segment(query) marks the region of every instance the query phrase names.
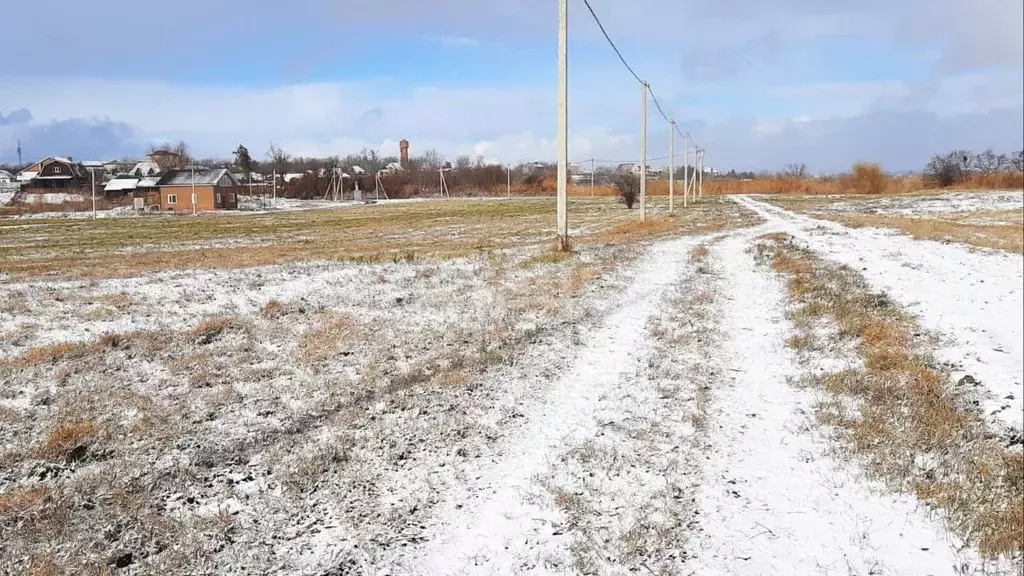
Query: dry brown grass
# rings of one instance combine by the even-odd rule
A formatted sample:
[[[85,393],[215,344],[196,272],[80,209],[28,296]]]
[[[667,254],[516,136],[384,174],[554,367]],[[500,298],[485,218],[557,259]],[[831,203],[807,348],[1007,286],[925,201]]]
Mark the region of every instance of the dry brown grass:
[[[0,492],[0,521],[9,522],[39,505],[53,494],[53,488],[49,485],[41,485],[28,487],[14,488],[5,492]]]
[[[84,357],[91,351],[89,343],[73,342],[64,342],[56,344],[32,347],[19,356],[0,361],[0,367],[19,367],[36,366],[48,364],[55,364],[61,361]]]
[[[601,234],[602,237],[613,238],[630,237],[628,238],[647,237],[661,235],[674,230],[679,227],[669,216],[648,216],[646,220],[642,220],[638,217],[618,223],[610,227]]]
[[[221,316],[208,319],[201,322],[195,327],[187,333],[201,343],[207,344],[216,339],[228,330],[239,327],[242,322],[239,318],[228,316]]]
[[[312,327],[301,336],[297,348],[297,355],[304,362],[308,364],[316,364],[326,361],[335,356],[347,346],[352,345],[362,332],[358,324],[352,317],[332,313],[326,313],[321,315],[313,321]]]
[[[91,420],[79,420],[65,424],[58,424],[51,429],[47,437],[38,450],[40,457],[49,460],[64,460],[80,451],[85,450],[97,440],[100,434],[101,430],[98,424]]]
[[[38,221],[0,220],[0,271],[16,278],[47,276],[87,278],[130,277],[161,270],[239,268],[316,259],[368,263],[409,261],[415,259],[464,257],[496,250],[547,246],[553,241],[554,198],[543,198],[443,201],[231,216],[213,213],[192,217],[113,218],[96,220],[44,220]],[[651,199],[653,225],[630,225],[608,234],[609,229],[637,215],[611,198],[573,198],[570,203],[570,225],[581,232],[572,239],[578,245],[626,242],[670,233],[691,234],[706,233],[709,227],[724,228],[747,225],[754,216],[728,203],[705,201],[680,212],[670,225],[655,214],[666,209],[664,198]]]
[[[920,240],[929,240],[959,243],[982,248],[989,248],[1024,254],[1024,227],[1020,224],[983,224],[971,222],[969,216],[960,216],[960,220],[890,215],[866,214],[820,214],[819,216],[855,227],[873,227],[894,228]],[[1007,218],[1015,214],[1005,214]]]
[[[284,306],[281,302],[275,299],[271,299],[264,305],[262,312],[265,317],[272,318],[279,316],[283,312]]]
[[[709,254],[709,249],[704,244],[693,247],[695,248],[691,249],[690,256],[691,260],[695,262],[700,262],[705,261]]]
[[[781,176],[744,180],[704,179],[704,195],[709,196],[736,194],[803,195],[878,194],[904,194],[932,189],[920,175],[897,177],[885,175],[877,164],[859,163],[852,168],[851,173],[839,177],[805,178]],[[1024,173],[973,174],[964,182],[952,187],[958,190],[1024,189]]]
[[[786,276],[789,295],[798,308],[791,312],[802,337],[809,337],[812,324],[824,322],[836,325],[844,336],[854,341],[865,368],[811,376],[810,382],[833,394],[817,407],[820,422],[837,428],[854,454],[867,464],[871,472],[900,488],[914,491],[918,497],[945,510],[951,527],[987,557],[1024,553],[1024,493],[1019,452],[1008,450],[990,437],[980,416],[964,407],[970,405],[921,349],[923,345],[913,318],[899,310],[884,295],[872,293],[859,275],[847,268],[830,266],[813,255],[785,241],[775,240],[759,246],[760,252],[769,256],[774,269]]]

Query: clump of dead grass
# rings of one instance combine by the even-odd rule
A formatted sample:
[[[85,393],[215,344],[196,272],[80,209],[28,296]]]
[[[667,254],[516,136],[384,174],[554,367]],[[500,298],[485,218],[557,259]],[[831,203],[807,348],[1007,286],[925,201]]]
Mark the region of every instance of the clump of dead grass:
[[[195,338],[197,344],[210,344],[228,330],[239,327],[242,324],[239,318],[228,316],[221,316],[204,320],[188,332],[191,337]]]
[[[297,354],[300,360],[307,364],[319,364],[332,358],[342,351],[345,347],[353,345],[361,334],[360,327],[354,319],[346,315],[329,312],[314,317],[312,326],[301,336],[297,348]]]
[[[30,367],[51,364],[83,357],[91,351],[88,343],[80,342],[62,342],[57,344],[46,345],[29,348],[19,356],[0,362],[0,366],[23,367]]]
[[[63,424],[59,424],[53,427],[39,448],[38,452],[40,457],[49,460],[64,460],[82,456],[98,440],[101,430],[100,426],[92,420],[79,420]]]
[[[523,265],[524,267],[528,267],[536,265],[551,264],[556,264],[564,262],[572,258],[574,254],[571,250],[563,251],[557,250],[557,246],[555,250],[554,250],[533,256],[525,261]]]
[[[262,312],[265,317],[271,318],[275,318],[281,315],[284,309],[284,304],[276,299],[271,299],[263,306]]]
[[[787,241],[775,239],[759,247],[775,269],[786,277],[788,293],[797,307],[792,314],[801,333],[790,339],[790,345],[799,349],[812,342],[811,329],[816,322],[836,325],[844,337],[854,340],[865,367],[809,377],[810,382],[833,395],[817,406],[819,421],[839,430],[854,454],[863,459],[873,473],[945,510],[952,528],[989,558],[1024,553],[1024,495],[1019,478],[1021,456],[991,440],[979,415],[965,408],[969,404],[923,351],[914,319],[900,310],[883,294],[872,293],[860,276],[849,268],[832,266]],[[924,470],[918,462],[930,462]]]
[[[705,260],[709,254],[709,250],[706,246],[702,244],[694,247],[690,252],[690,257],[692,261],[697,262],[701,262]]]

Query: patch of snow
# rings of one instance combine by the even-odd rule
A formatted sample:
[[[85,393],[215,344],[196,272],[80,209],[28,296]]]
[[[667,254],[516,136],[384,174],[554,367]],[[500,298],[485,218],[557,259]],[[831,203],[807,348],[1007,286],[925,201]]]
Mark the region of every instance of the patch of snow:
[[[1024,424],[1024,256],[1004,252],[971,250],[961,245],[918,240],[887,230],[866,228],[852,229],[839,224],[796,214],[746,197],[735,197],[736,201],[757,212],[771,224],[773,229],[787,232],[816,253],[860,271],[875,291],[885,291],[906,309],[918,317],[923,327],[949,339],[937,352],[937,359],[957,367],[952,374],[956,380],[969,373],[985,386],[990,395],[984,403],[985,414],[998,428],[1020,430]]]
[[[901,574],[960,575],[963,564],[977,564],[977,558],[952,546],[940,522],[928,519],[914,498],[875,491],[826,455],[830,446],[812,424],[815,395],[792,386],[786,379],[799,372],[793,353],[784,343],[791,329],[786,313],[782,283],[765,269],[757,268],[747,250],[756,235],[776,228],[771,221],[766,228],[728,238],[711,250],[724,273],[725,305],[720,317],[724,344],[718,351],[718,359],[731,381],[715,389],[714,442],[718,449],[709,455],[705,485],[697,501],[702,509],[702,530],[695,538],[693,573],[708,575],[817,574]]]
[[[539,405],[522,409],[529,414],[527,427],[512,440],[505,458],[473,473],[475,477],[452,491],[438,513],[439,522],[428,531],[429,542],[400,562],[407,573],[429,575],[510,574],[523,572],[523,558],[552,555],[569,548],[570,538],[557,529],[561,514],[529,497],[535,476],[546,472],[567,444],[593,437],[600,428],[593,415],[598,402],[622,385],[624,375],[636,370],[641,356],[636,349],[643,343],[646,323],[656,308],[665,289],[676,280],[688,258],[688,249],[696,243],[696,239],[682,239],[661,244],[645,257],[637,272],[636,279],[624,296],[620,308],[610,316],[602,327],[591,335],[570,368],[546,393]],[[548,573],[539,563],[530,573]]]
[[[997,210],[1024,210],[1024,191],[971,191],[946,193],[928,196],[891,196],[868,200],[842,202],[826,205],[819,209],[824,212],[854,212],[890,215],[935,215]]]

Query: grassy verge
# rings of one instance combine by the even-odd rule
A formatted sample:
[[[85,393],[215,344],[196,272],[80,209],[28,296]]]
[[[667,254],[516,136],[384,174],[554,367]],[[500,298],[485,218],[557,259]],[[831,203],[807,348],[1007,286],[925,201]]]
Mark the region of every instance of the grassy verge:
[[[826,393],[816,410],[819,421],[835,430],[850,454],[866,464],[869,473],[897,488],[910,492],[943,512],[952,530],[990,559],[1024,554],[1024,453],[1006,448],[990,435],[980,415],[972,409],[968,392],[953,384],[927,355],[927,344],[917,323],[882,294],[872,292],[861,277],[850,268],[833,265],[796,246],[783,235],[764,236],[758,247],[759,258],[785,277],[792,305],[791,316],[798,331],[789,344],[805,353],[827,349],[853,351],[850,369],[807,376],[806,383]]]
[[[976,247],[997,249],[1024,255],[1024,226],[1020,223],[980,223],[976,220],[964,217],[950,218],[920,218],[890,215],[864,214],[834,214],[820,216],[854,227],[873,227],[894,228],[917,239],[960,243]],[[1020,211],[1005,211],[1006,214],[993,215],[994,219],[1016,217],[1019,221]]]

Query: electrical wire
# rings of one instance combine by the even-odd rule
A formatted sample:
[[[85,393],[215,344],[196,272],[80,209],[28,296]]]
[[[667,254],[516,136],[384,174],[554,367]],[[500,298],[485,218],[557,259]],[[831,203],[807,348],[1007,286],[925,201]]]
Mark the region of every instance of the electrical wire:
[[[612,39],[598,16],[588,0],[583,0],[584,4],[587,8],[601,32],[623,65],[636,80],[638,82],[646,86],[656,108],[664,120],[673,125],[677,133],[695,147],[698,147],[691,137],[689,133],[683,133],[675,122],[666,114],[650,84],[642,79],[630,65]]]
[[[588,0],[582,0],[597,24],[600,30],[625,67],[639,83],[643,84],[645,83],[627,62],[604,27],[600,20],[591,6]]]

